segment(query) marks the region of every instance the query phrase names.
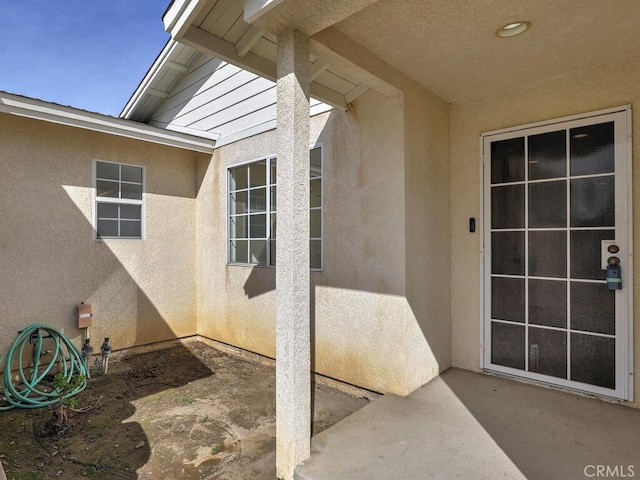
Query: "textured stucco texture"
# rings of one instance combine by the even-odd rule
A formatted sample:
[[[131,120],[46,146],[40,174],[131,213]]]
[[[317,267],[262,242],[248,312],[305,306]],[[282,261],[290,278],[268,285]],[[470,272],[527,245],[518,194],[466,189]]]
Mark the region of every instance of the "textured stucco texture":
[[[0,190],[0,271],[4,272],[0,292],[0,316],[4,333],[0,338],[0,355],[6,352],[18,331],[33,323],[44,323],[60,328],[80,347],[85,333],[77,328],[76,306],[83,301],[93,306],[92,326],[89,331],[94,348],[98,353],[103,337],[110,337],[112,347],[116,349],[196,334],[196,295],[195,274],[196,166],[200,155],[187,151],[56,124],[4,114],[0,114],[1,161]],[[93,165],[94,159],[143,166],[146,174],[146,240],[93,240]]]
[[[310,325],[309,319],[310,305],[309,188],[310,167],[309,160],[309,38],[292,29],[288,29],[279,36],[277,95],[278,99],[277,116],[278,160],[277,215],[279,226],[276,281],[278,288],[276,292],[276,349],[279,353],[276,368],[276,469],[278,478],[293,479],[294,468],[309,457],[311,432]]]
[[[323,272],[311,272],[311,313],[312,369],[322,374],[378,391],[407,394],[450,366],[449,196],[448,105],[418,85],[399,75],[391,76],[400,94],[388,97],[371,90],[354,102],[349,112],[334,111],[311,118],[310,144],[323,147]],[[277,153],[277,133],[273,131],[218,148],[211,162],[203,162],[198,166],[203,179],[197,201],[198,334],[269,356],[275,357],[275,270],[226,264],[227,167]]]

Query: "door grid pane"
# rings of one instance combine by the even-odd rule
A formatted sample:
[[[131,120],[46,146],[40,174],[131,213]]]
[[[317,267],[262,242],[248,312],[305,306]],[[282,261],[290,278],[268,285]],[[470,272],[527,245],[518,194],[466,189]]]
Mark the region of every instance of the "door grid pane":
[[[529,209],[528,207],[529,217],[528,226],[531,228],[559,227],[561,228],[566,226],[566,198],[567,194],[566,185],[566,181],[554,181],[550,182],[533,183],[529,185],[528,191]]]
[[[602,262],[602,242],[616,240],[615,152],[614,121],[592,125],[562,128],[547,133],[523,134],[490,142],[490,168],[487,173],[490,222],[490,234],[486,238],[490,245],[490,287],[487,331],[490,341],[489,362],[493,365],[522,371],[522,375],[534,378],[554,377],[554,383],[573,382],[609,389],[616,389],[616,292],[607,289]]]
[[[567,333],[562,331],[531,327],[529,330],[529,371],[543,374],[555,377],[563,378],[567,378]]]
[[[492,348],[492,363],[517,369],[524,370],[525,362],[525,327],[521,325],[516,325],[498,322],[492,322],[491,344]]]
[[[528,138],[528,145],[529,153],[528,158],[529,180],[564,177],[566,174],[567,166],[566,151],[566,130],[559,131],[536,135],[533,135]]]

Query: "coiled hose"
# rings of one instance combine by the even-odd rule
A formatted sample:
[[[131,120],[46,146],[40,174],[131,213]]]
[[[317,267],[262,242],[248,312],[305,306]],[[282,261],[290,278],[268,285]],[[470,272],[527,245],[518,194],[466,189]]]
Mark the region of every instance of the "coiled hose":
[[[12,344],[7,354],[0,358],[0,366],[4,360],[3,393],[7,405],[0,405],[0,411],[8,410],[15,407],[26,408],[37,408],[55,404],[60,401],[60,396],[53,385],[49,374],[54,366],[60,365],[59,371],[70,384],[76,375],[83,375],[85,379],[79,386],[66,394],[64,398],[72,397],[85,389],[89,372],[81,353],[75,345],[59,330],[51,326],[40,324],[32,324],[20,332]],[[22,361],[25,347],[28,343],[33,343],[33,359],[34,363],[29,376],[25,371]],[[50,352],[43,351],[43,342],[51,338],[55,348]],[[18,377],[14,385],[11,373],[14,363],[17,363]],[[51,352],[51,360],[47,363],[41,361],[41,357]]]

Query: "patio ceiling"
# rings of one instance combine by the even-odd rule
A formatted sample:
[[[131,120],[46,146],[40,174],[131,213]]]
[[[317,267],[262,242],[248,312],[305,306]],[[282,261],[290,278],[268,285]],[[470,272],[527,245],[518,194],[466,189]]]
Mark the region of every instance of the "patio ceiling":
[[[381,0],[336,25],[339,30],[374,53],[389,65],[413,78],[450,103],[460,103],[497,94],[507,89],[536,82],[552,76],[618,61],[640,54],[640,3],[636,0],[617,0],[613,2],[598,0],[565,1],[551,0],[486,0],[478,1],[444,0],[414,1]],[[499,38],[494,32],[503,25],[522,20],[531,22],[531,28],[523,34],[512,38]]]
[[[549,77],[618,61],[638,55],[640,51],[640,3],[636,0],[561,2],[554,0],[424,0],[324,0],[196,0],[175,0],[165,15],[165,26],[176,40],[271,79],[276,78],[276,32],[286,24],[291,24],[317,42],[328,44],[328,40],[358,44],[388,65],[410,77],[451,103],[461,103],[498,94],[504,90],[537,82]],[[312,96],[331,104],[343,108],[369,87],[381,89],[359,69],[350,69],[324,58],[312,55]],[[530,30],[517,37],[500,38],[494,33],[502,25],[521,20],[532,22]]]

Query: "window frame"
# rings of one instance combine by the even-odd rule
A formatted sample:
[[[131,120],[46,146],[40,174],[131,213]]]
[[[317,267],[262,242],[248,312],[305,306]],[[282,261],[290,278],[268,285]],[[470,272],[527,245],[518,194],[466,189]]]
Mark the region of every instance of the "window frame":
[[[226,167],[226,190],[225,195],[226,233],[225,237],[226,247],[226,266],[244,266],[274,269],[278,267],[271,262],[270,242],[278,239],[270,239],[271,229],[271,215],[278,212],[277,206],[275,212],[271,208],[271,187],[277,187],[277,182],[271,178],[271,161],[275,160],[277,165],[277,157],[274,153],[244,161],[231,164]],[[247,194],[252,188],[248,185],[243,189],[231,189],[231,170],[236,168],[253,164],[266,160],[266,176],[265,180],[266,196],[266,209],[264,213],[266,217],[266,257],[265,264],[235,262],[231,260],[231,229],[232,209],[231,196],[232,192],[247,190]],[[310,267],[311,272],[319,272],[324,271],[324,146],[321,142],[311,145],[309,151],[320,148],[320,176],[309,176],[309,181],[320,179],[321,187],[320,191],[321,197],[319,207],[309,207],[309,211],[320,210],[320,237],[310,237],[308,241],[320,241],[320,267]],[[243,214],[232,214],[237,216],[244,215],[247,219],[251,216],[249,210],[249,196],[247,196],[247,212]],[[248,250],[249,257],[250,261],[250,250]],[[250,241],[249,236],[246,241]]]
[[[97,241],[116,240],[146,240],[146,169],[144,166],[98,159],[94,159],[92,167],[92,212],[93,240]],[[98,180],[97,171],[98,163],[110,164],[118,166],[118,168],[125,167],[140,168],[142,173],[141,188],[141,199],[132,199],[109,197],[101,197],[97,195],[98,185]],[[140,236],[104,236],[102,237],[98,235],[98,204],[123,205],[129,205],[140,206]],[[124,183],[119,178],[119,194],[121,191],[120,185]],[[135,182],[124,182],[129,183],[135,184]]]

